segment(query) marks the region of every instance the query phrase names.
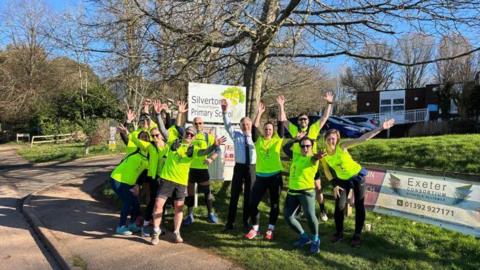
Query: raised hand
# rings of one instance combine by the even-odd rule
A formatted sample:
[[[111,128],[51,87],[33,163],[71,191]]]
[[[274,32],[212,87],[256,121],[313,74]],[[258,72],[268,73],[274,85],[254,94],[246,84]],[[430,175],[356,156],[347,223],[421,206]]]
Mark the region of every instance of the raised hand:
[[[278,95],[280,96],[277,96],[276,100],[279,105],[283,107],[285,103],[285,97],[282,95]]]
[[[394,125],[395,121],[392,117],[391,119],[387,120],[384,122],[383,123],[381,126],[384,130],[386,130],[390,128]]]
[[[159,101],[161,100],[154,100],[153,103],[153,107],[156,113],[159,114],[161,111],[163,107],[163,104]]]
[[[216,137],[215,140],[215,145],[218,146],[219,146],[225,143],[227,140],[225,136],[220,136],[222,137]]]
[[[145,99],[143,102],[143,112],[147,114],[149,113],[149,107],[150,107],[152,103],[150,99]]]
[[[264,103],[260,101],[261,102],[258,102],[257,106],[257,110],[259,114],[263,114],[265,111],[266,110],[265,107]]]
[[[226,99],[221,99],[221,107],[223,112],[226,112],[228,108],[228,103]]]
[[[334,95],[332,91],[327,91],[323,97],[324,100],[328,102],[326,103],[333,103],[334,99]]]
[[[127,115],[127,122],[128,124],[132,123],[132,122],[136,117],[136,113],[132,110],[129,108],[126,115]]]
[[[123,124],[119,124],[117,127],[117,131],[120,133],[124,133],[128,134],[128,130]]]
[[[180,113],[186,113],[188,111],[187,104],[186,102],[182,101],[177,101],[178,111]]]

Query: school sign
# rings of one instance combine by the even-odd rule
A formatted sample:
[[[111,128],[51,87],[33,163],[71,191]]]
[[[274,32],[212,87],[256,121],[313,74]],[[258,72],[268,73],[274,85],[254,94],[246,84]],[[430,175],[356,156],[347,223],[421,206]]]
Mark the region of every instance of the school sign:
[[[228,112],[232,123],[239,123],[241,118],[246,114],[246,88],[239,86],[219,85],[215,84],[189,83],[188,88],[188,121],[192,122],[195,117],[202,117],[205,123],[223,123],[222,112],[220,103],[221,99],[226,99],[229,105]]]
[[[417,174],[408,172],[388,170],[374,170],[369,171],[366,181],[366,188],[367,190],[365,204],[375,212],[391,215],[403,217],[440,226],[449,229],[476,236],[480,236],[480,185],[476,183],[468,182],[457,179]]]

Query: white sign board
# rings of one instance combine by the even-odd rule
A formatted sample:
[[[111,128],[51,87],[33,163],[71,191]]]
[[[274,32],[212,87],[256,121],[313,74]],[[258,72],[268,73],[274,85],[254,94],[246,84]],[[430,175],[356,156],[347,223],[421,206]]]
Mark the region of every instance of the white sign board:
[[[381,213],[405,217],[424,222],[430,223],[476,236],[480,236],[480,185],[455,179],[415,174],[407,172],[395,171],[387,170],[377,199],[375,203],[374,211]]]
[[[245,116],[246,110],[246,87],[234,86],[197,83],[189,83],[188,90],[188,121],[192,122],[195,117],[202,117],[204,122],[209,123],[223,123],[222,112],[220,103],[221,99],[226,99],[229,105],[228,111],[230,115],[231,123],[239,123],[241,118]]]

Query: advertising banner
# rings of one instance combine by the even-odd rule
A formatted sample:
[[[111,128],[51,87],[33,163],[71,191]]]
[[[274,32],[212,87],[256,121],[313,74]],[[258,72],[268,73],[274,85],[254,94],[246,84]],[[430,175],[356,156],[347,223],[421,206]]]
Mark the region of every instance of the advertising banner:
[[[188,121],[192,122],[195,117],[199,116],[203,118],[204,122],[209,123],[223,123],[222,112],[220,103],[221,99],[226,99],[229,105],[228,112],[232,123],[239,123],[241,118],[245,116],[246,112],[246,87],[234,86],[197,83],[189,83],[188,88]]]
[[[369,209],[373,209],[376,203],[386,174],[386,170],[372,169],[368,169],[368,173],[366,177],[365,176],[366,184],[366,190],[364,203],[366,208]]]
[[[450,229],[473,235],[480,236],[480,185],[451,178],[440,177],[416,174],[407,172],[386,170],[383,181],[375,203],[374,211],[385,214],[399,216],[437,225]],[[372,196],[369,200],[373,200]]]

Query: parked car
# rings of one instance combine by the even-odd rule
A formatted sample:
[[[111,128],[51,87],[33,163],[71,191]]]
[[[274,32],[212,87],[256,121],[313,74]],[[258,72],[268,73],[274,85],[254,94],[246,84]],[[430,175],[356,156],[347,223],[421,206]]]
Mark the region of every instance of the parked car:
[[[362,116],[342,116],[343,119],[347,119],[357,124],[358,125],[366,127],[372,129],[372,130],[378,127],[379,126],[379,122],[378,120],[373,118],[374,117]]]
[[[330,116],[321,131],[322,134],[327,130],[332,128],[336,129],[340,132],[342,137],[353,138],[357,138],[370,130],[370,129],[358,125],[348,120],[341,118],[337,116]],[[309,122],[312,123],[320,119],[320,116],[309,116]],[[289,121],[293,123],[297,123],[297,117],[289,118]],[[286,131],[287,137],[289,137],[288,131]]]
[[[335,129],[339,130],[342,136],[344,137],[353,138],[357,138],[364,134],[365,133],[371,130],[371,129],[358,125],[353,122],[343,118],[336,116],[330,116],[322,130],[326,130],[334,128]]]

